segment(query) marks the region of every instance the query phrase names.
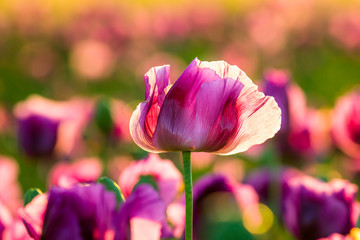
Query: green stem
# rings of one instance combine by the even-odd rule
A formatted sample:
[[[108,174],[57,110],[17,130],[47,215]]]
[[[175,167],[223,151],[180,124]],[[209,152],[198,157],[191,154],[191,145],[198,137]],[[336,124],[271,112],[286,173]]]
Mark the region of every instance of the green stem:
[[[184,173],[185,193],[186,207],[186,211],[185,240],[192,240],[193,226],[192,228],[193,222],[193,202],[192,185],[192,181],[191,160],[191,154],[189,151],[186,151],[182,152],[183,157]]]

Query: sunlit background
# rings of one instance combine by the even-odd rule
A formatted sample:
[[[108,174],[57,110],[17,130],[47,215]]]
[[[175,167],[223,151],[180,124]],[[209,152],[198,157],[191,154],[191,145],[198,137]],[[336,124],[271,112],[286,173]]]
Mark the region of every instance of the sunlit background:
[[[303,154],[287,155],[277,151],[274,141],[251,149],[247,153],[226,157],[197,153],[193,155],[193,170],[194,180],[208,173],[222,173],[238,181],[243,181],[252,171],[265,167],[290,165],[308,174],[327,180],[335,178],[346,178],[358,183],[359,163],[333,146],[330,131],[331,114],[338,98],[351,91],[360,81],[360,1],[328,0],[203,0],[199,1],[149,0],[120,1],[112,0],[32,0],[0,0],[0,154],[16,161],[17,177],[23,192],[32,187],[38,187],[45,192],[49,183],[49,174],[54,165],[63,162],[77,162],[81,159],[96,158],[101,163],[94,175],[107,175],[117,181],[120,172],[131,162],[144,157],[146,153],[134,144],[128,131],[129,118],[138,103],[144,100],[144,75],[150,67],[167,64],[171,64],[171,82],[175,81],[191,61],[196,57],[203,61],[224,60],[231,64],[239,66],[263,90],[267,74],[282,74],[291,82],[298,85],[306,97],[306,105],[322,115],[320,124],[315,124],[318,119],[312,121],[321,132],[314,136],[316,154]],[[293,239],[283,226],[276,211],[278,207],[274,203],[233,211],[239,207],[229,193],[214,193],[201,201],[203,214],[200,220],[199,235],[207,240],[234,239]],[[19,144],[22,139],[20,126],[21,118],[30,109],[42,109],[53,118],[62,115],[54,150],[46,154],[30,152]],[[178,168],[182,169],[179,153],[160,155],[173,161]],[[306,148],[296,135],[298,151]],[[258,210],[260,215],[258,221],[251,215]],[[42,106],[42,96],[50,101]],[[56,105],[58,100],[63,106]]]

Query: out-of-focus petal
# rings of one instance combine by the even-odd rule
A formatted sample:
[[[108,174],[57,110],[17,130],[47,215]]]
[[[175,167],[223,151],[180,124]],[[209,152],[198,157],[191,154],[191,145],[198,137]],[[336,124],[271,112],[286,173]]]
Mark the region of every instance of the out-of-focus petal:
[[[126,200],[126,201],[122,206],[115,219],[115,227],[116,231],[114,240],[127,240],[130,238],[136,237],[136,239],[140,239],[147,240],[160,239],[161,231],[161,225],[165,217],[165,210],[166,208],[164,202],[160,200],[158,193],[149,185],[144,184],[138,186]],[[140,224],[144,222],[144,225]],[[143,233],[149,233],[146,235]]]
[[[80,182],[85,183],[96,181],[100,176],[102,172],[102,166],[100,161],[96,158],[85,158],[77,161],[73,163],[59,163],[54,166],[49,174],[48,181],[50,186],[55,185],[63,187],[68,188],[75,184]]]
[[[155,181],[156,181],[160,196],[166,204],[169,204],[174,198],[182,185],[182,176],[178,169],[174,165],[170,160],[162,159],[156,154],[150,154],[147,158],[133,163],[122,172],[119,178],[119,185],[123,192],[125,196],[129,196],[133,190],[134,187],[139,180],[141,176],[153,176]]]
[[[29,234],[32,237],[36,240],[40,239],[42,232],[42,230],[45,214],[46,209],[48,201],[48,197],[47,194],[41,194],[37,196],[34,199],[22,209],[19,209],[19,214],[22,219]]]

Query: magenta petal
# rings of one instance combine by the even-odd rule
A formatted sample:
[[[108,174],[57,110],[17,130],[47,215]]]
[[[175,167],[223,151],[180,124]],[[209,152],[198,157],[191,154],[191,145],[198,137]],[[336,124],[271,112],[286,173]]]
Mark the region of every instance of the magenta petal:
[[[196,58],[186,69],[180,77],[171,88],[165,98],[158,117],[158,123],[154,135],[153,144],[158,148],[168,151],[176,151],[193,150],[196,148],[194,140],[194,132],[196,115],[197,95],[203,83],[217,80],[221,81],[222,79],[213,70],[206,68],[201,68],[197,65],[201,62]]]
[[[130,133],[134,140],[139,146],[148,151],[155,152],[162,152],[158,149],[154,148],[151,141],[157,124],[159,112],[166,94],[165,91],[170,83],[169,75],[170,73],[170,66],[166,65],[164,66],[151,68],[145,75],[144,79],[145,81],[145,102],[139,104],[133,114],[130,121]]]
[[[195,132],[194,137],[196,149],[198,151],[202,151],[211,152],[216,151],[223,147],[231,137],[232,135],[236,134],[238,122],[238,112],[236,108],[236,101],[243,86],[241,82],[229,78],[222,80],[218,80],[202,84],[197,96],[195,127]]]

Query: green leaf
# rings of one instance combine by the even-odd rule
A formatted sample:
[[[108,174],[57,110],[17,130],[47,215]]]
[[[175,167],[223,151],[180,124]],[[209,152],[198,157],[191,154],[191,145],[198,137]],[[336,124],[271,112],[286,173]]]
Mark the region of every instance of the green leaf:
[[[36,188],[32,188],[28,190],[27,190],[24,197],[24,206],[25,206],[33,200],[37,195],[42,194],[42,191],[40,189]]]
[[[110,104],[109,100],[106,98],[103,98],[99,99],[96,105],[95,116],[95,121],[98,128],[106,135],[110,134],[113,128],[113,120],[111,115]]]
[[[356,223],[355,227],[360,228],[360,214],[359,216]]]
[[[113,180],[109,178],[104,176],[104,177],[99,178],[97,182],[104,185],[107,190],[112,192],[115,193],[116,198],[119,205],[126,201],[125,200],[124,196],[120,188],[117,183],[113,181]]]

